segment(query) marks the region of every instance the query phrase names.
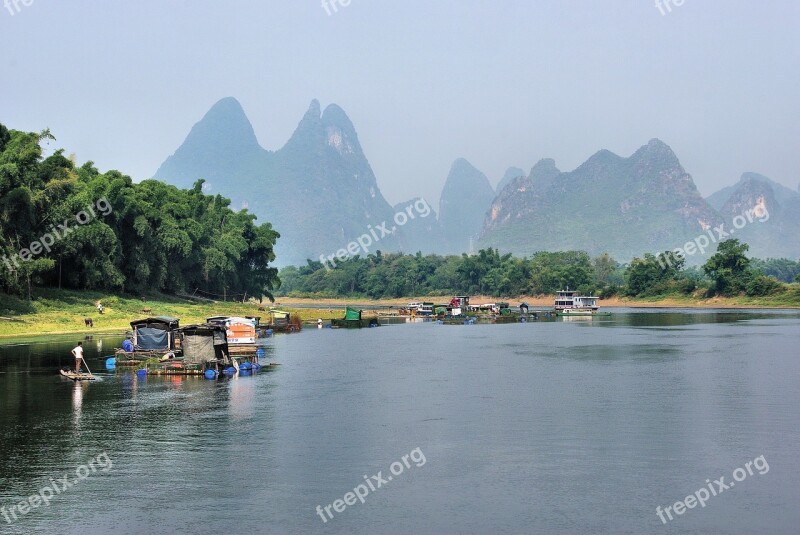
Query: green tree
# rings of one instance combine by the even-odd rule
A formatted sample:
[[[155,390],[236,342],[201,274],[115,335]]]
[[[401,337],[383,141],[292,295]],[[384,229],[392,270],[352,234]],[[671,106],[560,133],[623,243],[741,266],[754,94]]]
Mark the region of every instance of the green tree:
[[[744,291],[747,283],[751,276],[749,269],[750,260],[745,255],[749,248],[748,244],[740,243],[738,239],[730,239],[719,243],[716,253],[710,257],[703,267],[706,274],[713,280],[715,293],[721,295],[732,295]]]
[[[229,200],[219,196],[207,196],[202,193],[202,180],[186,191],[151,179],[134,185],[130,178],[117,171],[99,172],[90,161],[78,168],[59,150],[42,160],[41,142],[54,139],[47,129],[39,134],[13,131],[0,124],[0,251],[10,262],[0,262],[0,291],[22,294],[34,284],[141,292],[157,291],[176,292],[192,288],[219,295],[270,297],[279,283],[276,269],[269,264],[275,260],[274,247],[279,235],[268,222],[257,226],[255,215],[231,210]],[[17,260],[17,256],[43,236],[56,236],[45,250],[28,260]],[[88,210],[94,215],[76,225],[75,215]],[[67,225],[73,230],[56,234],[53,228]],[[98,214],[92,207],[100,208],[100,199],[109,210]]]
[[[685,259],[674,255],[671,251],[665,251],[657,256],[647,253],[641,258],[634,258],[628,267],[625,273],[628,295],[635,296],[649,296],[662,295],[679,288],[675,283],[681,278],[681,271],[685,263]]]

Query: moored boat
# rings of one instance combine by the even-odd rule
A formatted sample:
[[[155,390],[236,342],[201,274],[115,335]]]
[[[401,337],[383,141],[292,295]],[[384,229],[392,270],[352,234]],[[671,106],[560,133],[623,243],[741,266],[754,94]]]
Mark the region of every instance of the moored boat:
[[[362,318],[362,310],[347,306],[344,318],[336,319],[331,319],[331,327],[336,328],[356,328],[375,327],[379,326],[378,318],[376,317]]]
[[[267,325],[258,327],[259,329],[266,337],[266,330],[270,330],[270,336],[272,331],[277,332],[292,333],[300,331],[302,327],[302,321],[297,317],[288,312],[275,309],[270,309],[267,313],[269,317]]]
[[[610,316],[610,312],[601,312],[597,303],[598,298],[593,296],[580,296],[574,291],[567,289],[568,290],[558,291],[555,300],[554,305],[555,311],[557,316]]]

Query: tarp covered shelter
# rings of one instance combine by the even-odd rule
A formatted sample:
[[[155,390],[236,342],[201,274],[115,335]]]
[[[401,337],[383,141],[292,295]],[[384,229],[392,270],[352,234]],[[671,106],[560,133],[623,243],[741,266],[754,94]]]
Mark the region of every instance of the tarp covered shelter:
[[[176,318],[161,316],[132,321],[130,324],[133,331],[133,341],[135,350],[158,350],[167,351],[175,349],[175,338],[174,333],[179,327],[179,320]]]
[[[220,359],[226,359],[228,354],[228,345],[225,327],[217,324],[208,324],[189,325],[180,329],[182,340],[182,348],[185,364],[205,364]]]
[[[348,306],[346,308],[346,313],[344,319],[347,320],[361,320],[362,311],[352,307]]]

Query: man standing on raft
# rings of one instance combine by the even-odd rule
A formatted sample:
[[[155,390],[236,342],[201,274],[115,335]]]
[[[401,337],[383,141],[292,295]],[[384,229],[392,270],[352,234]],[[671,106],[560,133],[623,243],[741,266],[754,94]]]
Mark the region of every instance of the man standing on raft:
[[[78,342],[76,347],[72,349],[71,353],[75,358],[75,370],[76,374],[81,374],[80,370],[81,362],[83,359],[83,353],[82,342]]]

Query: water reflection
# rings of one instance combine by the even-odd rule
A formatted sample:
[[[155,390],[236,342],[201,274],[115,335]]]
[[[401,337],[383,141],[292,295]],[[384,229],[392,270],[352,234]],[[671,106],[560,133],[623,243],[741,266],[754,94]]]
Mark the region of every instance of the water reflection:
[[[230,402],[228,405],[229,415],[235,420],[241,420],[252,416],[255,410],[255,385],[256,377],[242,377],[238,374],[229,380],[229,392]]]
[[[89,388],[89,381],[74,381],[72,392],[72,421],[74,429],[78,431],[83,415],[83,400],[85,392],[87,392]]]

